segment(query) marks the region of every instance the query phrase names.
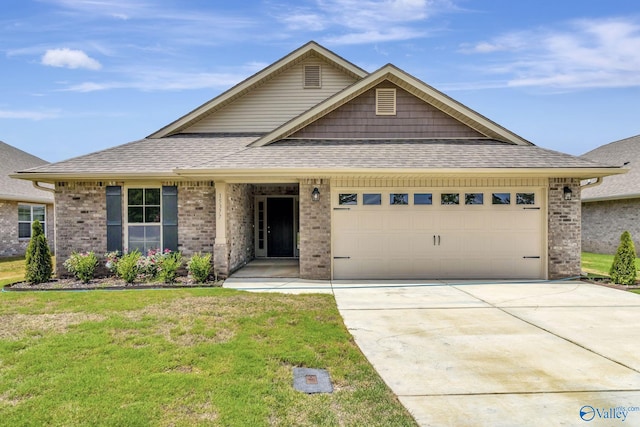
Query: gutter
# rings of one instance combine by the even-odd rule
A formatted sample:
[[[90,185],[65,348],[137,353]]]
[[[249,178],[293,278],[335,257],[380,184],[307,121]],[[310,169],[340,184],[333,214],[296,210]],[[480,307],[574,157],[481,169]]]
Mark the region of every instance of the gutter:
[[[594,182],[590,182],[584,185],[580,185],[581,189],[584,189],[598,186],[603,183],[603,178],[601,177],[596,177],[595,179],[596,181]]]

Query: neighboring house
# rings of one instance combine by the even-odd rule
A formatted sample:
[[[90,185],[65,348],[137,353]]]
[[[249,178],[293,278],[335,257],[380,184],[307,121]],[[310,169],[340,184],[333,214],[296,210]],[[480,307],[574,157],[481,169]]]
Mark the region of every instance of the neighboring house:
[[[39,158],[0,141],[0,257],[6,257],[21,256],[25,254],[26,247],[31,237],[31,225],[34,220],[38,220],[42,223],[50,245],[54,249],[54,217],[53,208],[54,196],[52,192],[36,189],[31,182],[15,179],[9,176],[17,171],[47,164],[47,162]]]
[[[640,255],[640,135],[609,143],[580,156],[585,159],[619,166],[629,170],[626,174],[606,177],[600,182],[583,190],[582,216],[582,251],[610,254],[615,253],[620,242],[620,236],[625,230],[630,232],[636,246],[636,250]]]
[[[88,155],[20,172],[19,178],[56,184],[57,266],[73,251],[166,248],[182,251],[186,256],[198,251],[213,252],[215,270],[224,277],[256,257],[298,258],[301,279],[395,278],[512,278],[537,279],[580,275],[580,180],[620,173],[616,168],[538,147],[390,64],[370,74],[312,41],[215,98],[144,139]]]

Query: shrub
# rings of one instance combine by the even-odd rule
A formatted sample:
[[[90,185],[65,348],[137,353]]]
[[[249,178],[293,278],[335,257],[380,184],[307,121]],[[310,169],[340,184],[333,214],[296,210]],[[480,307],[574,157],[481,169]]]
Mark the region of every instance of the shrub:
[[[633,241],[629,232],[625,230],[620,237],[620,244],[615,255],[610,271],[610,276],[612,281],[617,284],[630,285],[634,285],[636,281],[636,276],[637,272],[635,264],[636,253]]]
[[[117,262],[116,267],[117,276],[124,280],[127,284],[132,284],[140,273],[140,266],[138,262],[141,256],[139,251],[135,250],[135,251],[123,255]]]
[[[35,284],[46,282],[50,280],[53,273],[53,269],[51,255],[48,243],[41,224],[37,219],[32,224],[32,235],[26,250],[25,259],[26,266],[25,277],[25,281]]]
[[[208,278],[210,274],[211,270],[211,255],[210,253],[203,255],[196,253],[190,259],[187,264],[187,269],[189,273],[197,283],[201,283],[205,282]]]
[[[175,282],[177,275],[178,270],[182,265],[182,256],[180,252],[172,252],[166,248],[163,255],[159,259],[158,264],[158,274],[161,280],[165,283],[171,283]]]
[[[94,276],[95,270],[98,264],[98,259],[94,252],[82,253],[73,252],[72,254],[63,264],[69,273],[73,274],[75,278],[87,284]]]
[[[106,261],[105,263],[105,267],[113,274],[117,275],[117,264],[120,259],[121,255],[122,254],[118,251],[113,251],[105,254]]]

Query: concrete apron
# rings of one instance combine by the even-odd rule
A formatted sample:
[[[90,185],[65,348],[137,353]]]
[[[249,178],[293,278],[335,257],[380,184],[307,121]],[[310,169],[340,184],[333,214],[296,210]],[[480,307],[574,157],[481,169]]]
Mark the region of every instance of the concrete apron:
[[[354,288],[355,282],[333,282],[333,290],[346,325],[365,355],[381,376],[421,425],[428,426],[640,425],[640,303],[640,295],[579,282],[501,283],[482,284],[466,283],[402,287],[403,283],[379,283],[373,287]]]

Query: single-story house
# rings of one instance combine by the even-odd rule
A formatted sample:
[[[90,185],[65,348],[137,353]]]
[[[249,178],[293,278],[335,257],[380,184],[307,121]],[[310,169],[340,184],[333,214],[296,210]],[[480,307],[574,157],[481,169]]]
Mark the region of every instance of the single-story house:
[[[26,248],[31,236],[31,226],[34,220],[39,220],[42,224],[52,250],[54,245],[54,212],[53,207],[54,199],[53,188],[37,188],[30,182],[9,177],[17,171],[47,164],[47,162],[39,158],[0,141],[0,257],[24,256]]]
[[[73,250],[92,250],[101,253],[112,250],[162,248],[182,251],[186,256],[198,251],[213,252],[214,268],[222,278],[256,258],[297,258],[301,279],[404,278],[558,278],[580,274],[580,208],[581,180],[621,173],[616,167],[540,148],[391,64],[370,73],[311,41],[218,96],[143,139],[95,153],[19,172],[19,178],[55,184],[58,267]]]
[[[619,166],[629,171],[625,174],[610,176],[594,182],[583,190],[582,205],[582,250],[588,252],[611,254],[615,253],[620,242],[620,236],[625,230],[630,232],[636,247],[636,251],[640,254],[640,135],[613,142],[599,147],[581,156],[584,159]]]

